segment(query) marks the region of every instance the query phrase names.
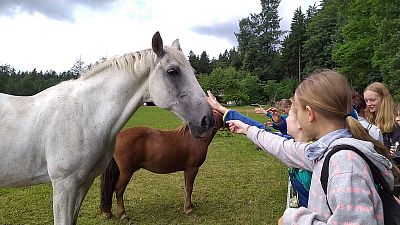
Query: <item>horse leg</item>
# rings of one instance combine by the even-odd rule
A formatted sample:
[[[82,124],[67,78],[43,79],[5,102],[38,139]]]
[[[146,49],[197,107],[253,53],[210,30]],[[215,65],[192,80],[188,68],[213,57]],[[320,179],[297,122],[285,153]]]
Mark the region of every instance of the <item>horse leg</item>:
[[[116,213],[118,217],[122,220],[123,219],[127,219],[129,218],[126,213],[125,210],[124,201],[123,196],[126,188],[135,170],[129,171],[124,170],[120,170],[120,175],[117,183],[115,187],[115,190],[117,202],[117,208]]]
[[[53,203],[54,225],[74,225],[76,224],[80,208],[84,198],[86,195],[94,179],[88,180],[90,182],[80,183],[76,180],[69,179],[53,180],[52,182],[53,188]]]
[[[193,187],[194,181],[199,169],[198,167],[189,167],[191,168],[187,168],[184,172],[185,184],[185,199],[184,210],[187,215],[193,211],[193,204],[191,198]]]

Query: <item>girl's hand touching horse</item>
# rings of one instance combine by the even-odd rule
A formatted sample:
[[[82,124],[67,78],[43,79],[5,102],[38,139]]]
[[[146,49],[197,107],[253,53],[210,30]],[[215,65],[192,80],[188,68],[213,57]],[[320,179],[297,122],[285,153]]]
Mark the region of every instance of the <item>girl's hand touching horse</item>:
[[[231,121],[227,121],[229,128],[231,132],[241,134],[239,133],[246,134],[250,126],[250,125],[244,123],[238,120],[229,120]]]
[[[214,95],[208,90],[207,92],[208,96],[206,98],[208,102],[212,109],[217,111],[223,114],[227,112],[225,111],[228,111],[228,109],[220,104],[216,99]]]

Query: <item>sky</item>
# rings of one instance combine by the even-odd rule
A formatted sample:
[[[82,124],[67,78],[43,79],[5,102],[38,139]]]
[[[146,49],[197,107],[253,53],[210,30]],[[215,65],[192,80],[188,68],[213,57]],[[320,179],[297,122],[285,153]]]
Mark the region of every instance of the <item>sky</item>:
[[[0,65],[7,64],[20,71],[43,70],[53,70],[57,72],[61,72],[69,70],[77,59],[81,59],[87,64],[93,63],[103,57],[110,58],[128,53],[151,48],[151,38],[155,32],[159,31],[165,45],[171,45],[175,39],[179,39],[182,50],[187,57],[192,50],[198,56],[205,50],[210,58],[217,58],[220,53],[238,46],[234,33],[239,31],[239,20],[261,12],[260,0],[124,0],[0,0]],[[289,30],[295,8],[301,7],[304,14],[309,5],[319,4],[319,0],[282,0],[278,9],[281,20],[281,30]]]

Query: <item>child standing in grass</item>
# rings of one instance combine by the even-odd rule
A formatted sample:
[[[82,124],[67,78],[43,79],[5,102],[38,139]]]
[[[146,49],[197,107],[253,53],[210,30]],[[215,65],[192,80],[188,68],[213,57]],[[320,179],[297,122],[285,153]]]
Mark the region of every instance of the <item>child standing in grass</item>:
[[[375,186],[368,164],[355,152],[348,150],[340,151],[333,155],[329,164],[329,177],[327,187],[327,195],[325,195],[320,181],[321,170],[325,156],[334,146],[344,144],[351,145],[363,152],[379,169],[392,189],[394,181],[392,169],[398,175],[398,170],[388,158],[388,149],[384,147],[382,143],[370,137],[360,123],[350,116],[351,108],[351,89],[343,76],[332,70],[323,70],[314,73],[306,79],[297,87],[294,98],[293,110],[305,136],[316,140],[312,144],[296,142],[278,136],[236,120],[228,121],[230,130],[235,133],[242,133],[264,150],[270,153],[289,166],[306,169],[313,171],[308,208],[301,207],[297,209],[290,208],[286,209],[278,224],[376,224],[384,225],[383,205]]]

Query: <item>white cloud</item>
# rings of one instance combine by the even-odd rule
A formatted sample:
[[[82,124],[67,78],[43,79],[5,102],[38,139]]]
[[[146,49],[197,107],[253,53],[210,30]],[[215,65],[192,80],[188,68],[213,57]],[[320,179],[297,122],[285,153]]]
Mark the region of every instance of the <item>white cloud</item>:
[[[164,1],[156,0],[119,0],[115,1],[105,0],[101,2],[113,2],[105,7],[94,8],[94,1],[73,0],[75,6],[64,10],[68,13],[68,19],[58,19],[52,15],[61,8],[52,9],[49,5],[43,4],[39,6],[31,5],[19,5],[18,11],[13,10],[14,14],[6,13],[0,14],[0,28],[2,32],[2,39],[0,43],[0,64],[9,64],[16,69],[25,70],[31,70],[36,67],[39,71],[53,69],[59,72],[68,70],[79,56],[87,63],[92,63],[104,56],[111,57],[129,52],[150,48],[152,35],[159,30],[165,44],[169,45],[178,37],[186,56],[191,49],[198,55],[205,51],[212,57],[216,57],[225,50],[237,45],[233,33],[238,31],[238,21],[252,13],[259,13],[261,9],[260,0],[205,0],[201,1],[175,0]],[[313,0],[283,0],[279,9],[281,17],[290,24],[294,9],[305,3],[304,11]],[[8,11],[6,2],[0,5],[0,13]],[[209,29],[200,34],[196,31],[201,27]],[[36,2],[47,2],[43,0]],[[28,10],[23,10],[25,6]]]

